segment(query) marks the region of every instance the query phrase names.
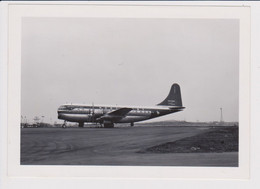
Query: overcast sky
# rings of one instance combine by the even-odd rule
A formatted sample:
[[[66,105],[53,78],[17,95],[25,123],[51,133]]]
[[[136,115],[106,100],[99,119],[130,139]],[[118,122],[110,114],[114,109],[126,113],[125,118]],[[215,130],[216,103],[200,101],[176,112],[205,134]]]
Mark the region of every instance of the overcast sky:
[[[225,121],[238,121],[238,111],[239,37],[239,20],[217,19],[148,19],[96,18],[23,18],[22,24],[22,115],[31,120],[35,116],[45,116],[45,122],[52,122],[57,121],[57,108],[64,103],[74,103],[151,106],[161,102],[168,94],[172,83],[178,83],[181,88],[183,105],[187,108],[182,112],[168,115],[160,120],[215,121],[220,121],[220,107],[223,107],[223,117]]]

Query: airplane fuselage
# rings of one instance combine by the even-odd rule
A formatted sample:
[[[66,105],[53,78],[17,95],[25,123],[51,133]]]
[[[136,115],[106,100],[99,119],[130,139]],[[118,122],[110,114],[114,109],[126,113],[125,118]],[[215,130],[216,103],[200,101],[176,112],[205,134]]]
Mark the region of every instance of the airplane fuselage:
[[[88,105],[70,104],[66,104],[59,107],[58,112],[58,118],[61,119],[72,122],[99,122],[99,118],[106,115],[107,113],[127,107],[133,109],[130,111],[122,118],[119,116],[117,120],[114,116],[113,120],[109,120],[109,117],[106,118],[105,121],[110,121],[114,123],[131,123],[145,120],[154,118],[172,113],[180,111],[184,108],[180,107],[175,107],[177,108],[171,107],[160,106],[150,107],[140,107],[118,106],[114,106],[94,105],[96,106]]]
[[[173,113],[183,110],[180,88],[178,84],[173,84],[167,97],[160,103],[155,106],[149,107],[120,106],[97,105],[73,104],[67,104],[61,105],[58,109],[58,119],[61,119],[65,121],[74,122],[79,122],[79,127],[83,127],[84,122],[88,122],[99,123],[104,125],[104,127],[114,127],[114,123],[129,123],[133,126],[134,122],[142,121]]]

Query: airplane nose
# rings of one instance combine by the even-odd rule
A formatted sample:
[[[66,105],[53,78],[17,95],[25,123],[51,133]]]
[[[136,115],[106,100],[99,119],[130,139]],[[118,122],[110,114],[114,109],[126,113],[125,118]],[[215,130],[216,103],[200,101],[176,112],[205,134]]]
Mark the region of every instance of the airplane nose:
[[[62,114],[60,113],[58,113],[58,119],[61,119],[62,118]]]
[[[66,111],[63,110],[61,109],[58,109],[57,112],[59,114],[60,114]]]

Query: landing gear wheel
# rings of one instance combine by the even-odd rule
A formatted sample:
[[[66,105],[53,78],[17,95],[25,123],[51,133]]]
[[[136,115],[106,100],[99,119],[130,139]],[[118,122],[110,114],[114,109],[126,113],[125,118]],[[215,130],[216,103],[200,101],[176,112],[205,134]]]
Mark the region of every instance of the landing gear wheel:
[[[106,123],[108,124],[104,124],[104,128],[114,128],[114,124],[112,123]]]
[[[84,122],[79,122],[79,127],[82,128],[84,127]]]
[[[66,128],[66,121],[64,121],[63,125],[62,123],[62,128]]]
[[[134,125],[134,122],[131,122],[131,127],[135,126]]]

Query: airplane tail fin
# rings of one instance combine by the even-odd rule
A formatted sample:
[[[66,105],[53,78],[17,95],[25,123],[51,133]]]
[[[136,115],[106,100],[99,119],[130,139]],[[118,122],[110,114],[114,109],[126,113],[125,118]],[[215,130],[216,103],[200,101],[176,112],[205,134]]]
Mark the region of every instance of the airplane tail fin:
[[[158,105],[171,106],[178,106],[182,107],[182,102],[181,95],[180,86],[177,84],[173,84],[168,95],[165,100],[158,104]]]

